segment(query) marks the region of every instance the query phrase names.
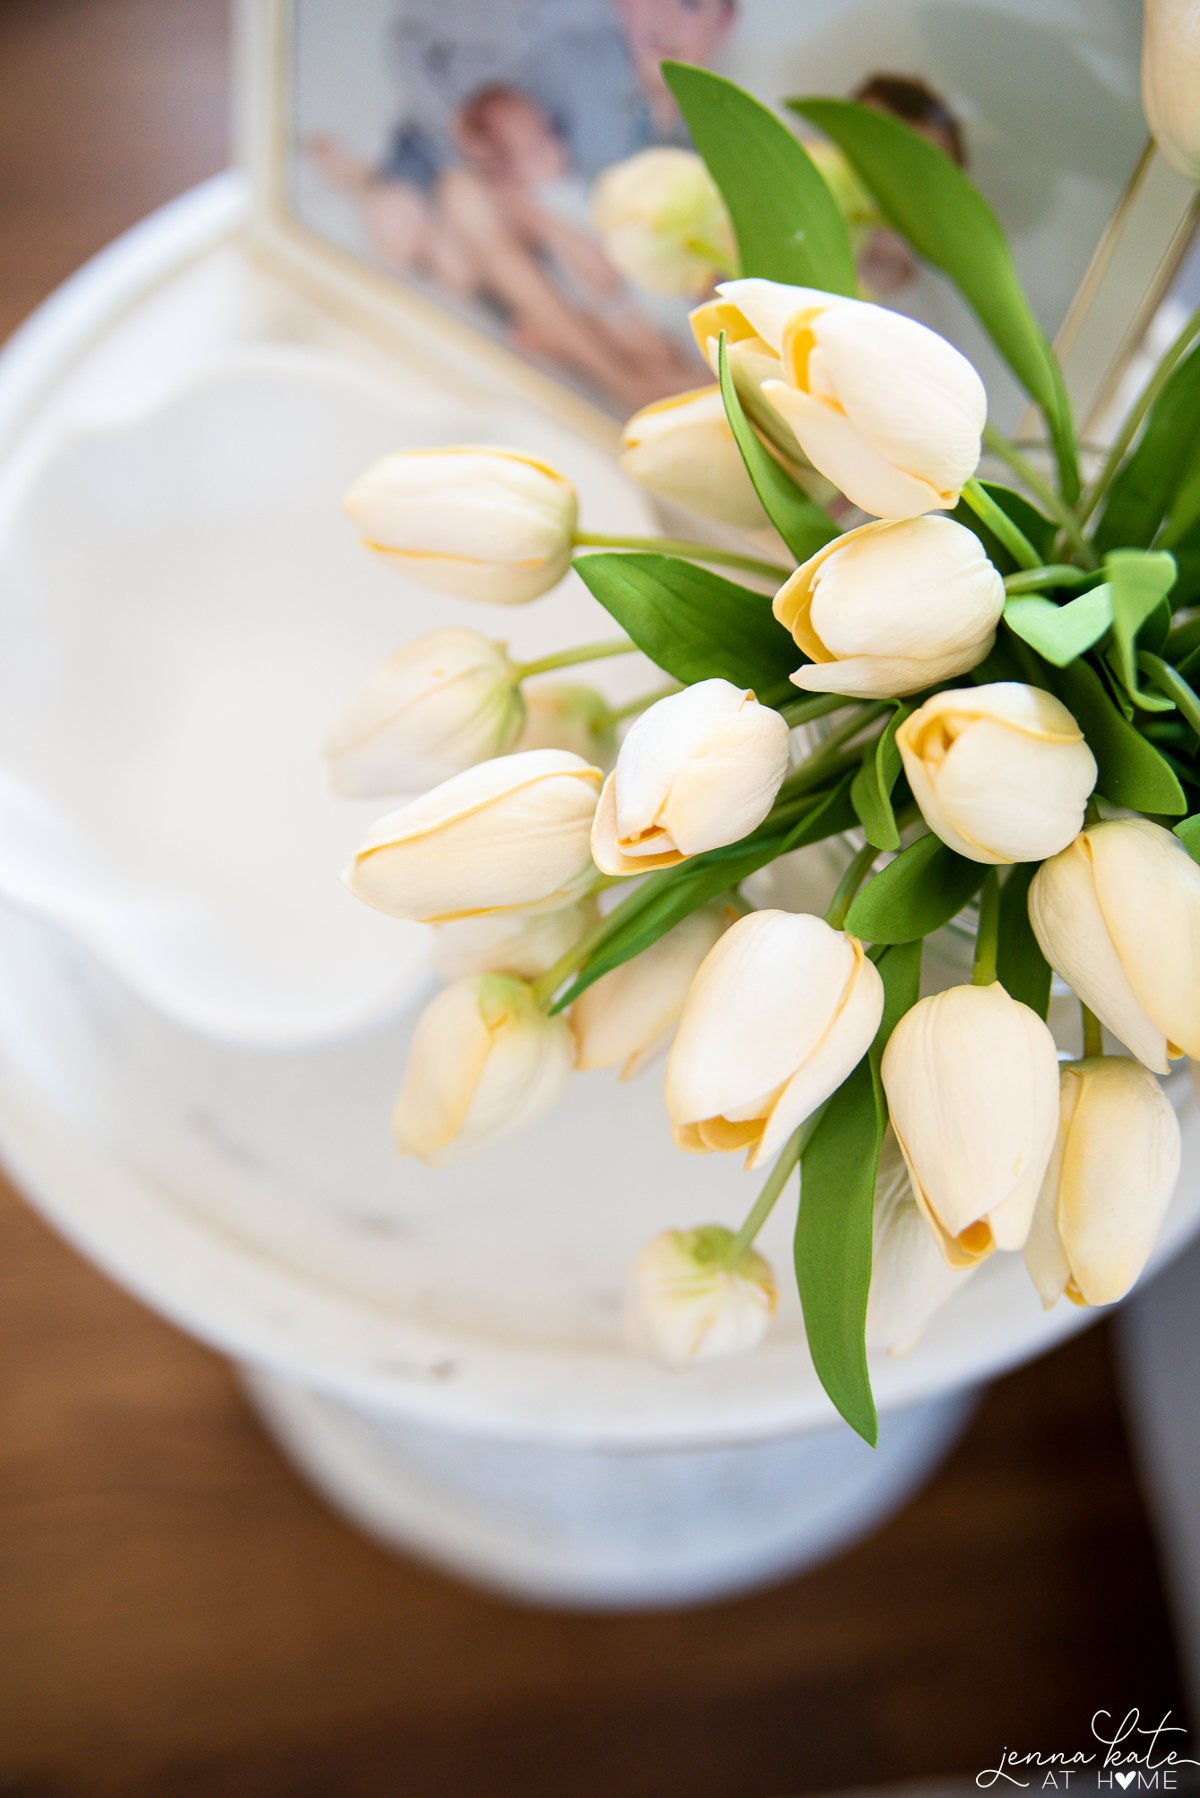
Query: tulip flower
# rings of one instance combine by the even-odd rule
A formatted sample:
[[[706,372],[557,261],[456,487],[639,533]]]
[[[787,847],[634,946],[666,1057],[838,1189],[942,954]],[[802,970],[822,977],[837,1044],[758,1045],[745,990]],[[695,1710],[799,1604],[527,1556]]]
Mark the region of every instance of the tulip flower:
[[[539,678],[521,689],[526,720],[514,747],[519,751],[547,748],[568,750],[592,764],[607,768],[615,755],[616,731],[611,709],[600,693],[583,683],[553,682]]]
[[[763,510],[745,468],[726,415],[718,386],[678,394],[644,408],[630,418],[623,429],[620,463],[625,472],[649,490],[691,508],[720,523],[748,529],[765,525]]]
[[[1150,131],[1167,162],[1192,182],[1200,181],[1200,0],[1144,0],[1144,28],[1141,76],[1143,106]]]
[[[736,260],[732,231],[722,198],[703,161],[693,152],[674,146],[651,147],[604,171],[592,189],[592,220],[610,262],[634,285],[650,293],[671,296],[693,296],[708,289],[717,274],[733,266]]]
[[[1136,1061],[1123,1057],[1096,1056],[1062,1066],[1058,1135],[1025,1250],[1026,1264],[1047,1308],[1063,1294],[1079,1306],[1112,1304],[1134,1285],[1154,1247],[1179,1175],[1181,1156],[1180,1128],[1173,1108],[1157,1079]]]
[[[684,858],[737,841],[756,828],[768,814],[788,767],[789,731],[780,713],[759,704],[752,693],[720,678],[703,680],[650,706],[633,724],[622,744],[614,771],[605,781],[593,828],[592,849],[596,865],[607,874],[638,874],[677,864]]]
[[[384,817],[375,825],[342,878],[353,894],[369,906],[396,917],[435,922],[512,910],[549,910],[578,898],[594,876],[588,846],[601,772],[567,751],[541,750],[514,754],[477,765]]]
[[[917,1345],[934,1316],[962,1289],[978,1263],[964,1268],[948,1263],[914,1197],[908,1171],[893,1131],[888,1129],[881,1149],[874,1202],[872,1268],[866,1324],[867,1348],[885,1349],[894,1356],[904,1356]]]
[[[397,452],[375,463],[351,486],[342,503],[370,547],[422,584],[460,597],[517,605],[534,599],[556,585],[569,568],[577,519],[577,497],[572,483],[550,466],[516,451],[491,447],[462,446]]]
[[[727,922],[716,906],[698,909],[636,957],[618,966],[586,989],[570,1010],[577,1048],[577,1066],[584,1070],[620,1067],[623,1081],[641,1072],[665,1046],[677,1024],[695,974]]]
[[[334,791],[352,797],[417,792],[511,748],[521,730],[525,712],[504,647],[469,629],[448,628],[427,633],[400,650],[368,680],[326,740],[326,754]]]
[[[977,666],[991,649],[1005,600],[1004,583],[973,532],[947,517],[931,516],[892,522],[871,522],[832,540],[798,569],[775,595],[774,613],[810,661],[791,676],[797,687],[871,698],[910,694]]]
[[[502,974],[486,974],[448,986],[424,1011],[415,1030],[405,1081],[393,1113],[393,1131],[398,1151],[434,1166],[447,1166],[524,1127],[548,1110],[563,1093],[573,1066],[573,1044],[569,1027],[561,1017],[548,1017],[524,982]]]
[[[765,909],[738,920],[714,945],[693,980],[667,1064],[665,1094],[677,1144],[691,1153],[746,1150],[748,1169],[775,1154],[794,1130],[837,1089],[863,1056],[878,1030],[883,1004],[882,978],[857,939],[813,916]]]
[[[680,1367],[691,1361],[714,1359],[748,1351],[761,1342],[777,1305],[777,1291],[770,1265],[754,1250],[747,1251],[734,1268],[726,1260],[733,1238],[732,1232],[717,1225],[687,1231],[667,1230],[650,1240],[639,1256],[632,1271],[630,1312],[634,1335],[667,1367]]]
[[[894,1131],[910,1175],[914,1197],[949,1263],[965,1267],[999,1249],[1023,1247],[1054,1142],[1058,1110],[1058,1065],[1054,1038],[1039,1016],[995,983],[985,986],[957,986],[920,1000],[897,1023],[882,1057],[881,1072]]]
[[[433,927],[431,955],[434,967],[444,980],[455,981],[486,972],[502,972],[532,981],[550,969],[599,920],[595,900],[589,897],[547,912],[500,912],[438,924]]]
[[[1048,692],[1019,682],[1000,682],[936,693],[902,723],[895,738],[913,796],[928,825],[949,847],[970,860],[994,865],[1041,860],[1063,849],[1079,831],[1097,773],[1095,760],[1070,712]]]
[[[782,366],[778,352],[755,333],[737,307],[717,297],[692,309],[689,318],[696,344],[713,374],[719,374],[719,340],[724,332],[728,363],[742,407],[758,432],[807,489],[816,477],[796,437],[764,392],[767,383],[776,383],[782,379]],[[828,493],[831,498],[837,491],[830,486]],[[825,495],[813,495],[825,504]]]
[[[1173,834],[1144,818],[1110,820],[1090,827],[1037,871],[1030,888],[1028,904],[1030,923],[1047,960],[1110,1031],[1150,1069],[1166,1074],[1172,1056],[1200,1057],[1200,869]]]
[[[879,518],[902,519],[953,506],[978,464],[987,406],[984,386],[970,362],[935,332],[905,316],[870,303],[758,278],[720,284],[721,308],[701,308],[692,328],[707,341],[719,324],[734,343],[753,339],[779,358],[778,378],[761,380],[761,393],[789,427],[808,460],[857,506]]]

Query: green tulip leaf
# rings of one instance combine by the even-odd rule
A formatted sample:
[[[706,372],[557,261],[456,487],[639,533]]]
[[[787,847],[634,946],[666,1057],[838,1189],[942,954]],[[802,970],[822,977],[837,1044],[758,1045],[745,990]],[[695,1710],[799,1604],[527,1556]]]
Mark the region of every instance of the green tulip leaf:
[[[1200,695],[1183,675],[1169,663],[1153,653],[1144,651],[1138,657],[1140,667],[1163,695],[1181,712],[1195,734],[1200,738]]]
[[[1020,863],[1010,868],[1001,887],[1000,898],[997,970],[999,980],[1011,997],[1027,1005],[1044,1019],[1048,1011],[1052,973],[1033,932],[1028,913],[1028,891],[1038,864]]]
[[[1110,585],[1102,582],[1062,606],[1039,596],[1015,596],[1006,601],[1004,619],[1009,628],[1046,660],[1058,667],[1064,667],[1084,653],[1103,637],[1113,624],[1113,603]]]
[[[898,729],[914,708],[909,704],[899,704],[884,730],[872,745],[868,746],[851,788],[851,797],[855,812],[870,843],[880,850],[894,851],[900,848],[900,838],[891,798],[902,764],[895,738]]]
[[[1073,501],[1078,491],[1069,404],[1055,357],[1024,293],[1003,229],[985,198],[953,161],[915,130],[878,109],[854,102],[819,97],[790,100],[788,106],[837,143],[878,203],[886,220],[926,262],[941,270],[953,282],[1023,386],[1045,413],[1057,450],[1065,497]]]
[[[766,514],[799,564],[804,562],[840,533],[828,515],[808,496],[767,451],[747,419],[735,387],[729,366],[724,333],[719,344],[719,385],[727,417],[748,474]]]
[[[1174,831],[1195,861],[1200,862],[1200,814],[1195,814],[1174,827]]]
[[[1200,438],[1200,344],[1173,369],[1148,414],[1135,447],[1113,478],[1094,536],[1101,551],[1153,541],[1165,519],[1167,523],[1161,539],[1166,548],[1176,547],[1200,521],[1200,470],[1194,457],[1182,452]]]
[[[1135,703],[1146,709],[1163,709],[1163,703],[1145,695],[1138,684],[1137,639],[1147,625],[1155,634],[1155,644],[1160,648],[1170,623],[1170,608],[1166,596],[1175,582],[1177,570],[1174,559],[1168,552],[1124,549],[1110,551],[1105,560],[1114,619],[1112,661],[1119,679]]]
[[[642,651],[664,671],[686,684],[718,676],[753,690],[763,703],[776,704],[795,694],[787,676],[798,660],[791,636],[773,617],[770,598],[684,560],[653,553],[605,552],[579,557],[573,565],[592,593]]]
[[[662,64],[663,75],[677,101],[695,145],[725,201],[737,241],[742,274],[854,296],[859,289],[846,224],[826,182],[793,132],[768,108],[728,80],[708,70],[668,60]]]
[[[1167,761],[1123,714],[1093,668],[1081,660],[1055,674],[1052,688],[1073,715],[1084,734],[1098,765],[1097,792],[1115,804],[1157,816],[1180,816],[1188,810],[1180,782]]]
[[[1057,527],[1042,514],[1021,494],[999,482],[981,480],[980,485],[984,491],[1018,528],[1046,562],[1050,560]],[[970,506],[962,500],[950,515],[971,530],[979,539],[988,557],[1001,572],[1007,574],[1015,571],[1018,565],[1006,547],[979,518]]]
[[[857,936],[872,943],[899,944],[922,938],[949,922],[968,903],[980,886],[987,868],[952,852],[933,832],[919,838],[869,881],[851,904],[845,927]]]

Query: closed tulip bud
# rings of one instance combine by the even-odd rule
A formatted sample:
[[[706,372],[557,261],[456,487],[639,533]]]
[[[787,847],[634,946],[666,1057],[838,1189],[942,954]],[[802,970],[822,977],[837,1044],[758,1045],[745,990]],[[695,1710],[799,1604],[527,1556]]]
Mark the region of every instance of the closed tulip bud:
[[[1200,869],[1173,834],[1143,818],[1106,821],[1090,827],[1035,873],[1028,900],[1029,919],[1045,958],[1120,1041],[1150,1069],[1166,1074],[1172,1056],[1200,1057]]]
[[[1155,1245],[1178,1178],[1181,1159],[1180,1129],[1173,1107],[1156,1078],[1132,1058],[1099,1056],[1062,1066],[1058,1134],[1025,1250],[1026,1263],[1045,1306],[1051,1306],[1063,1293],[1078,1306],[1105,1305],[1122,1298],[1137,1280]]]
[[[750,421],[807,489],[822,478],[815,475],[795,436],[764,392],[767,383],[777,383],[782,377],[782,365],[778,351],[757,335],[737,307],[719,298],[704,302],[690,312],[689,318],[696,344],[712,372],[719,375],[719,346],[721,334],[725,334],[727,359],[739,400]],[[837,491],[830,487],[827,495],[815,494],[822,502]]]
[[[1038,1015],[994,983],[987,986],[957,986],[918,1001],[896,1024],[880,1064],[892,1124],[910,1174],[914,1197],[951,1265],[967,1266],[995,1250],[1023,1247],[1055,1138],[1058,1106],[1058,1062],[1053,1036]]]
[[[712,387],[679,394],[644,408],[628,420],[623,430],[620,461],[624,471],[652,492],[689,507],[718,522],[748,529],[763,525],[766,520],[729,426],[719,388]]]
[[[547,748],[567,750],[598,766],[607,767],[613,759],[616,743],[616,729],[611,709],[600,693],[584,684],[547,682],[540,678],[522,689],[525,717],[524,726],[515,744],[517,751]]]
[[[631,1285],[631,1320],[635,1335],[655,1357],[669,1367],[680,1367],[691,1361],[715,1359],[752,1350],[762,1340],[777,1305],[777,1291],[770,1265],[754,1250],[747,1251],[734,1268],[726,1260],[734,1239],[731,1231],[715,1225],[687,1231],[668,1230],[650,1240],[633,1266]]]
[[[929,826],[950,848],[970,860],[995,865],[1041,860],[1063,849],[1079,831],[1097,773],[1095,760],[1070,712],[1048,692],[1019,682],[1000,682],[936,693],[899,726],[895,739],[915,801]]]
[[[808,460],[862,510],[881,518],[902,519],[953,506],[978,464],[987,405],[982,381],[968,360],[929,327],[880,306],[819,291],[756,279],[725,282],[717,291],[744,323],[733,335],[757,338],[780,357],[779,379],[763,381],[762,393],[790,428]]]
[[[565,1020],[545,1015],[526,983],[502,974],[485,974],[447,987],[422,1014],[414,1034],[405,1081],[393,1112],[393,1131],[398,1151],[434,1166],[447,1166],[524,1127],[548,1110],[562,1094],[573,1067],[573,1042]]]
[[[1151,132],[1161,152],[1171,166],[1193,182],[1200,181],[1200,3],[1196,0],[1144,0],[1144,31],[1141,73],[1143,106]]]
[[[651,147],[604,171],[592,189],[592,220],[610,260],[627,279],[647,292],[669,296],[691,296],[709,289],[716,275],[736,262],[731,226],[721,196],[703,161],[692,151],[671,147]]]
[[[893,1132],[888,1130],[882,1145],[874,1199],[872,1265],[866,1325],[867,1348],[885,1349],[894,1356],[904,1356],[917,1345],[933,1318],[965,1285],[977,1264],[964,1268],[949,1264],[916,1202],[908,1172]]]
[[[722,679],[706,679],[655,703],[635,721],[623,742],[614,771],[605,781],[593,828],[592,849],[596,865],[607,874],[640,874],[679,863],[684,858],[740,840],[766,818],[787,770],[790,732],[780,713],[759,704],[752,693]]]
[[[577,1064],[583,1071],[619,1067],[624,1081],[641,1072],[666,1045],[680,1017],[696,972],[726,925],[717,908],[706,907],[694,912],[639,955],[617,967],[586,989],[571,1009],[571,1022],[577,1044]]]
[[[419,637],[392,657],[368,680],[326,740],[326,754],[334,791],[352,797],[418,792],[482,761],[503,754],[517,740],[525,714],[504,647],[469,629],[447,628]]]
[[[567,751],[540,750],[515,754],[477,765],[384,817],[375,825],[342,878],[353,894],[365,903],[392,916],[432,923],[511,910],[550,910],[578,898],[594,876],[588,843],[601,773]]]
[[[763,910],[734,922],[705,958],[691,986],[667,1064],[665,1094],[677,1144],[689,1152],[746,1151],[748,1169],[775,1154],[792,1132],[840,1086],[868,1049],[879,1026],[883,1002],[882,979],[858,940],[815,916]]]
[[[930,516],[894,522],[872,522],[835,539],[796,570],[775,596],[774,613],[810,660],[790,677],[802,689],[874,698],[909,694],[977,666],[991,649],[1006,597],[1003,582],[973,532],[949,518]]]
[[[598,909],[592,897],[546,912],[502,912],[434,925],[431,954],[434,967],[445,980],[452,981],[487,972],[500,972],[531,980],[548,971],[598,920]]]
[[[462,597],[502,604],[520,604],[534,599],[556,585],[569,568],[577,519],[577,497],[572,483],[548,465],[510,449],[464,446],[396,452],[373,465],[351,486],[344,499],[345,510],[361,532],[367,547],[387,558],[421,584]]]

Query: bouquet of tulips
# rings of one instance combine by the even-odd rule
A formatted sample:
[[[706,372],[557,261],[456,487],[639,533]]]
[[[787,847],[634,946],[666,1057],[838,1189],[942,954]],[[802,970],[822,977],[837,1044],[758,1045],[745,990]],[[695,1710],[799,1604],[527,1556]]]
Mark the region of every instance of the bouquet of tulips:
[[[647,408],[626,425],[623,462],[634,477],[721,523],[758,531],[735,549],[676,539],[606,542],[578,529],[576,491],[558,471],[515,451],[476,447],[397,453],[365,472],[345,502],[370,549],[430,586],[495,605],[533,601],[574,567],[622,635],[521,666],[475,630],[439,629],[407,646],[372,679],[330,740],[335,784],[355,795],[424,791],[378,821],[344,877],[354,896],[387,914],[432,923],[446,986],[420,1019],[393,1122],[399,1149],[440,1166],[526,1124],[553,1103],[576,1068],[639,1072],[669,1041],[664,1100],[681,1150],[739,1154],[766,1179],[738,1229],[711,1224],[655,1236],[632,1269],[632,1312],[643,1341],[668,1364],[752,1347],[768,1326],[777,1291],[755,1235],[784,1192],[798,1193],[794,1264],[814,1366],[838,1410],[869,1441],[877,1437],[866,1344],[901,1349],[983,1258],[1021,1250],[1043,1303],[1107,1304],[1125,1294],[1149,1257],[1180,1169],[1180,1128],[1159,1079],[1200,1040],[1200,315],[1172,343],[1104,455],[1082,462],[1062,379],[989,206],[958,167],[919,133],[872,107],[826,99],[790,103],[829,142],[813,155],[779,117],[719,76],[679,64],[665,70],[699,152],[653,151],[603,178],[596,213],[617,258],[663,285],[705,284],[692,324],[715,384]],[[954,282],[1045,420],[1045,444],[1022,450],[987,423],[987,396],[973,365],[933,330],[862,297],[831,156],[889,229]],[[829,840],[842,854],[823,915],[755,908],[745,883],[780,857]],[[638,649],[666,681],[618,714],[590,689],[539,680],[553,669]],[[921,996],[922,944],[957,918],[975,933],[970,979]],[[1063,1056],[1046,1022],[1054,974],[1079,1000]],[[1200,142],[1156,120],[1171,158],[1200,173]],[[977,477],[984,449],[1008,471],[1005,484]]]

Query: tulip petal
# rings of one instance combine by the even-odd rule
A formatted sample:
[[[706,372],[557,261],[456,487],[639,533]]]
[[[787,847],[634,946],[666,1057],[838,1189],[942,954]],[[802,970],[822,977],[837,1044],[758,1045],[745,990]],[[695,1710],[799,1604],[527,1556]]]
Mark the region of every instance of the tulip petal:
[[[1087,834],[1096,893],[1109,935],[1140,1006],[1168,1038],[1168,1053],[1200,1058],[1200,868],[1173,834],[1145,819],[1128,819],[1116,830],[1101,824]]]
[[[956,502],[959,495],[948,496],[933,487],[930,483],[894,467],[876,448],[863,438],[847,418],[822,401],[782,381],[764,381],[761,393],[795,435],[805,455],[853,504],[881,519],[903,519],[917,516]]]

